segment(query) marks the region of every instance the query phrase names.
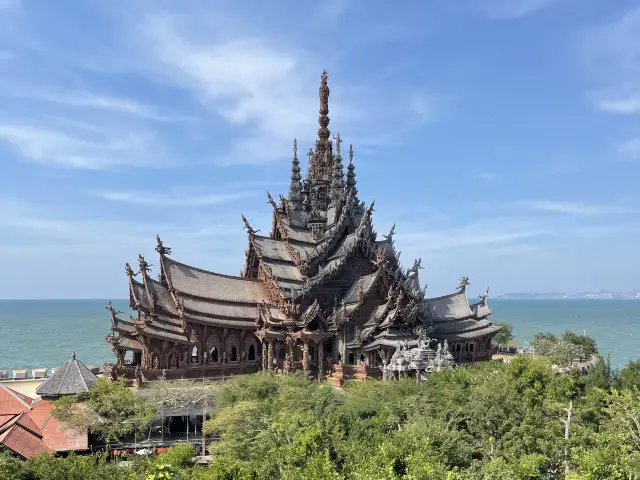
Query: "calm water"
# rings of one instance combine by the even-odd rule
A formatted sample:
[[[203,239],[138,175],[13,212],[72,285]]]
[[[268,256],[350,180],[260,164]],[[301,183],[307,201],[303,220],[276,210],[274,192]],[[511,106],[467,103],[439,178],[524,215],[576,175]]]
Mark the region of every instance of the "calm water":
[[[69,358],[74,350],[85,364],[101,365],[106,361],[113,361],[113,356],[103,337],[110,332],[110,314],[104,309],[108,301],[98,300],[30,300],[26,301],[0,301],[0,371],[16,368],[56,367]],[[631,359],[640,359],[640,300],[489,300],[493,310],[492,321],[509,321],[514,327],[516,338],[521,341],[529,341],[536,332],[547,331],[561,333],[566,329],[581,333],[584,329],[588,335],[596,338],[601,354],[610,353],[615,366],[623,366]],[[127,300],[113,302],[117,309],[129,312]]]

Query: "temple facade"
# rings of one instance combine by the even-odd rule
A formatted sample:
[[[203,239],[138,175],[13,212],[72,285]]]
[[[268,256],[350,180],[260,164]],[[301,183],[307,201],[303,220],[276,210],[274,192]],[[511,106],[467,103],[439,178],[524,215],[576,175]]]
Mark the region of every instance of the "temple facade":
[[[463,276],[454,294],[427,299],[417,277],[422,264],[418,258],[410,269],[403,270],[394,243],[395,226],[379,239],[373,227],[374,204],[365,204],[357,194],[353,146],[343,160],[340,134],[332,138],[329,128],[329,90],[326,71],[321,76],[318,139],[308,153],[308,170],[303,178],[295,139],[288,196],[279,196],[278,202],[267,192],[267,199],[272,208],[271,232],[261,236],[242,215],[248,238],[245,264],[240,276],[223,275],[175,261],[169,248],[157,237],[158,279],[151,278],[148,261],[139,255],[137,272],[127,263],[130,305],[138,313],[127,320],[109,304],[113,332],[105,337],[116,356],[116,363],[104,365],[106,373],[114,377],[122,374],[130,378],[211,378],[265,370],[287,372],[300,369],[321,379],[332,372],[339,376],[347,372],[382,377],[399,345],[412,349],[419,345],[418,331],[430,336],[420,344],[435,342],[445,346],[455,363],[468,363],[490,359],[492,352],[491,337],[501,328],[486,320],[491,312],[487,304],[488,288],[475,304],[469,304],[467,295],[468,279]]]

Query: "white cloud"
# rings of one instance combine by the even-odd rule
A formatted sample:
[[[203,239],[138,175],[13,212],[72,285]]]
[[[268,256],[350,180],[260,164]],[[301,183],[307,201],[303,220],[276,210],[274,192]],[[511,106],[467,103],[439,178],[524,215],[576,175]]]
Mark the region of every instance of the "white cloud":
[[[125,165],[135,167],[169,166],[168,162],[160,144],[151,132],[122,132],[117,129],[105,127],[98,135],[88,132],[54,129],[28,123],[0,124],[0,142],[4,141],[15,148],[22,156],[34,162],[49,166],[84,169],[102,169]]]
[[[491,172],[482,172],[477,175],[477,178],[484,181],[493,181],[498,180],[502,178],[502,175],[497,173]]]
[[[637,114],[640,113],[640,92],[623,98],[615,98],[598,100],[596,104],[599,109],[612,113],[627,115]]]
[[[194,195],[192,187],[187,187],[182,192],[176,191],[164,193],[137,191],[138,192],[122,191],[110,191],[96,192],[96,195],[106,200],[141,205],[168,207],[197,207],[218,205],[230,203],[250,196],[255,195],[255,191],[244,190],[224,193],[220,192],[206,194]]]
[[[480,0],[484,2],[481,7],[482,12],[489,18],[496,19],[513,19],[523,17],[537,12],[550,7],[560,1],[558,0]]]
[[[640,137],[625,141],[618,146],[618,152],[622,157],[624,159],[630,161],[640,161]]]
[[[211,108],[232,126],[254,128],[257,134],[253,141],[257,143],[264,141],[279,144],[283,141],[289,142],[295,137],[311,140],[313,136],[316,118],[308,113],[317,110],[317,101],[311,88],[303,76],[300,55],[291,49],[272,47],[268,39],[238,38],[221,42],[196,40],[189,37],[189,26],[181,25],[177,18],[165,15],[150,17],[140,28],[156,70],[173,82],[195,93]],[[261,156],[266,161],[282,154],[263,147],[250,149],[237,152]],[[242,146],[246,139],[237,142]]]
[[[21,0],[0,0],[0,10],[15,8],[19,7],[21,4]]]
[[[601,205],[589,204],[581,202],[556,201],[551,200],[540,199],[538,200],[525,200],[516,203],[525,208],[537,211],[542,212],[582,216],[600,216],[621,214],[635,212],[636,210],[625,207],[613,205]]]
[[[5,87],[0,94],[11,97],[55,103],[72,107],[81,107],[119,113],[150,120],[169,122],[192,121],[193,117],[180,115],[170,112],[164,112],[158,108],[130,99],[101,94],[97,94],[87,91],[49,90],[43,90],[32,86],[28,89],[20,90]]]
[[[638,80],[640,73],[640,7],[628,11],[618,18],[600,27],[590,30],[583,43],[586,50],[587,61],[594,79],[598,83],[603,87],[597,92],[589,94],[597,109],[616,114],[630,115],[640,113],[640,84]]]

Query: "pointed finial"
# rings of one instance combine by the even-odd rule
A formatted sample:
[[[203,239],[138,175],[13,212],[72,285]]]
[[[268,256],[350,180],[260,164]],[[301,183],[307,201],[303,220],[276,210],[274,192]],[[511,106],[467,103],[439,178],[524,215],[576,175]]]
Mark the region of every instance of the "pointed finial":
[[[165,255],[169,256],[171,253],[171,249],[170,247],[166,247],[164,246],[162,241],[159,236],[158,234],[156,237],[157,244],[155,248],[156,251],[161,255]]]
[[[350,144],[349,153],[349,163],[352,164],[353,162],[353,157],[354,155],[353,148],[352,144]]]
[[[338,156],[342,155],[341,154],[341,148],[340,146],[342,142],[339,132],[334,137],[334,138],[336,145],[336,151]]]
[[[125,272],[127,276],[132,277],[134,276],[134,273],[129,263],[125,263]]]
[[[294,155],[292,161],[290,182],[289,191],[289,199],[292,203],[293,209],[299,208],[302,202],[302,187],[299,163],[297,156],[297,139],[294,139],[293,150]]]
[[[245,226],[244,225],[243,230],[247,230],[247,231],[249,235],[253,235],[260,231],[261,230],[254,230],[250,225],[248,221],[244,215],[242,213],[241,216]]]
[[[267,191],[267,194],[268,202],[274,209],[278,207],[277,206],[272,196],[271,196],[269,191]]]
[[[76,356],[75,352],[72,352],[72,360],[76,360]]]

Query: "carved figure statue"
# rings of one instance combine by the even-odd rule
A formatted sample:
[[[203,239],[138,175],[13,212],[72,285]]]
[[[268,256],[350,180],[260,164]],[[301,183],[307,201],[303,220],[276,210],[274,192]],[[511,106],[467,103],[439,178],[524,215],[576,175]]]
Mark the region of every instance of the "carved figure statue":
[[[168,256],[171,255],[171,249],[170,247],[166,247],[164,246],[162,241],[159,236],[158,234],[156,237],[157,244],[155,248],[155,249],[159,254]]]
[[[254,230],[250,225],[248,221],[244,215],[242,213],[241,215],[244,225],[243,230],[247,230],[248,234],[253,235],[261,231],[259,230]]]
[[[458,289],[461,290],[465,290],[468,285],[470,285],[469,278],[466,276],[462,276],[459,281]]]
[[[386,235],[383,235],[383,238],[388,241],[388,242],[393,244],[393,237],[395,234],[395,227],[396,227],[395,223],[394,223],[391,228],[390,232]]]
[[[273,208],[277,208],[277,206],[272,196],[271,196],[269,191],[267,191],[267,196],[268,200],[267,204],[268,202]]]
[[[286,354],[285,358],[283,362],[283,372],[286,374],[290,372],[291,368],[291,362],[289,354]]]
[[[421,266],[421,258],[419,258],[414,261],[414,266],[407,270],[407,276],[411,279],[417,278],[418,274],[418,270],[423,269],[425,268]]]
[[[226,351],[224,351],[222,356],[223,360],[223,363],[227,363],[227,355]]]
[[[483,300],[487,300],[486,299],[489,295],[489,287],[486,287],[482,295],[480,295],[477,297]]]
[[[153,360],[153,369],[158,370],[160,366],[160,361],[158,356],[156,355],[154,355]]]

